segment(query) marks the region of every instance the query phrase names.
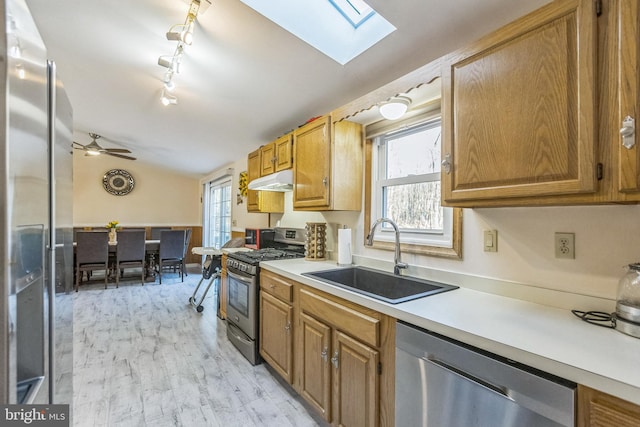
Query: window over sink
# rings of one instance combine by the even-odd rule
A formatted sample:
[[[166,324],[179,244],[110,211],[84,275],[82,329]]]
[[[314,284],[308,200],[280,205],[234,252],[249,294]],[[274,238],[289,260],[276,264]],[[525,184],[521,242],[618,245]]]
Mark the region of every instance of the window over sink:
[[[456,258],[461,258],[461,209],[446,208],[441,205],[441,122],[439,102],[418,117],[414,117],[407,121],[394,122],[388,121],[376,123],[367,127],[368,148],[371,152],[370,159],[369,175],[366,179],[366,197],[370,197],[370,210],[366,217],[369,223],[365,223],[366,230],[376,218],[387,217],[397,223],[401,231],[401,244],[403,252],[420,253],[428,255]],[[394,233],[390,226],[383,224],[375,237],[374,248],[393,249]]]

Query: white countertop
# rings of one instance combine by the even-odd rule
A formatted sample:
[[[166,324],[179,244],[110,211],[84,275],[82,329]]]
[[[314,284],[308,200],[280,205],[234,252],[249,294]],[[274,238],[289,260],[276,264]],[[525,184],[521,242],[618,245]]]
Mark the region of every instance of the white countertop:
[[[393,305],[301,275],[303,273],[338,268],[334,261],[321,262],[293,259],[264,262],[260,263],[260,267],[309,286],[376,310],[400,320],[435,332],[570,380],[605,392],[640,405],[640,339],[628,336],[613,329],[598,327],[579,320],[570,311],[466,288],[462,288],[407,302]]]

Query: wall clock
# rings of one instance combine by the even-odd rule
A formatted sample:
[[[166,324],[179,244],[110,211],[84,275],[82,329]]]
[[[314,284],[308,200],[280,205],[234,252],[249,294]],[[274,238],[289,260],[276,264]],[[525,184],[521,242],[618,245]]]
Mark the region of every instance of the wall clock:
[[[119,196],[123,196],[131,192],[134,187],[134,179],[126,170],[118,169],[112,169],[105,173],[103,180],[103,186],[106,191],[113,195]]]

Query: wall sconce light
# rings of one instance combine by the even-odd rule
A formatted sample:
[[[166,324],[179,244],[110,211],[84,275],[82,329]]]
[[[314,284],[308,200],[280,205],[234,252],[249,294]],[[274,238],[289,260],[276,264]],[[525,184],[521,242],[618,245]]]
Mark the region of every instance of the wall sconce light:
[[[177,97],[170,94],[165,90],[163,88],[161,96],[161,103],[165,106],[172,105],[176,105],[178,102]]]
[[[383,118],[390,120],[395,120],[403,116],[406,112],[411,103],[411,99],[406,96],[396,96],[384,102],[379,105],[379,111]]]

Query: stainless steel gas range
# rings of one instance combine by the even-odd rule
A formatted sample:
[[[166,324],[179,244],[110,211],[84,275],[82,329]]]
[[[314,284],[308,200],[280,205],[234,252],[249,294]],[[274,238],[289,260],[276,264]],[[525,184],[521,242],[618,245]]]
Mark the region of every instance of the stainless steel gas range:
[[[259,286],[260,262],[304,257],[304,229],[286,228],[275,228],[274,240],[263,244],[261,249],[253,251],[229,253],[226,264],[228,282],[227,303],[227,335],[229,339],[251,363],[255,365],[261,362],[259,354]]]

